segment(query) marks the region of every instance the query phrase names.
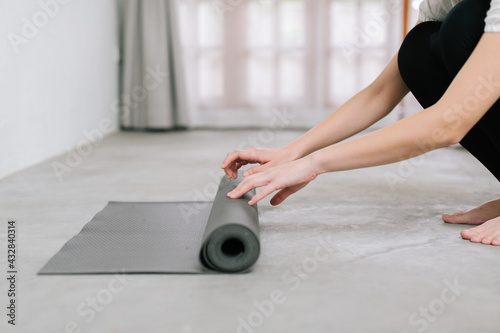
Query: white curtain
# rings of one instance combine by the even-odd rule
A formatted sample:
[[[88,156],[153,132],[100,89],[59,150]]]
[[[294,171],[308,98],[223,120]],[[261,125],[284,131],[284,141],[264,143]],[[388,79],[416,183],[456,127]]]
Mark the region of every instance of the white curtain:
[[[185,85],[185,78],[182,61],[176,0],[124,0],[119,3],[121,22],[121,60],[120,93],[120,124],[123,129],[146,130],[166,130],[189,126],[188,110]]]
[[[294,116],[285,127],[307,128],[314,125],[367,85],[380,73],[397,49],[402,39],[402,0],[177,0],[179,5],[183,54],[187,64],[186,68],[192,115],[192,127],[254,127],[268,126],[276,112],[285,109]]]
[[[120,4],[122,8],[122,27],[121,126],[127,129],[168,129],[180,127],[255,127],[268,126],[277,112],[286,112],[294,114],[285,127],[310,127],[322,119],[355,93],[372,81],[384,67],[401,42],[402,0],[245,0],[241,1],[219,0],[123,0]]]

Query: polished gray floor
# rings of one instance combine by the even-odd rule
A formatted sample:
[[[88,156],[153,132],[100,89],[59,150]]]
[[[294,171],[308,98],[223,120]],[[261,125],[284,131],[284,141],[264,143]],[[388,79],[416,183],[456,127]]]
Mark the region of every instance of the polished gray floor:
[[[13,332],[319,332],[498,332],[500,325],[500,247],[477,245],[461,239],[459,233],[465,226],[443,224],[440,213],[464,209],[500,196],[500,187],[492,176],[463,149],[448,148],[433,152],[413,161],[381,167],[322,175],[279,207],[271,207],[266,199],[260,206],[262,254],[253,272],[242,275],[127,275],[36,276],[37,272],[54,253],[110,201],[160,201],[211,200],[216,189],[220,163],[227,152],[237,147],[249,146],[252,141],[277,147],[298,136],[301,132],[217,131],[196,131],[175,133],[119,133],[82,150],[83,159],[65,155],[16,174],[0,181],[1,268],[6,271],[6,220],[15,219],[18,225],[19,274],[18,289],[18,325],[14,328],[7,324],[6,310],[1,311],[0,332]],[[0,281],[1,308],[5,309],[7,285],[5,278]],[[54,161],[68,166],[60,180],[54,171]]]

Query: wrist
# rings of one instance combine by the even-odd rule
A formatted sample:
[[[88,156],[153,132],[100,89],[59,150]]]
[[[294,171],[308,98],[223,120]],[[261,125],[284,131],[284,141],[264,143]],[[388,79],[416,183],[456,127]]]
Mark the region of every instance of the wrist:
[[[302,159],[306,161],[308,167],[315,176],[319,175],[328,171],[323,166],[321,155],[317,152],[314,152],[310,154],[302,158]]]
[[[287,153],[290,156],[295,160],[302,158],[308,155],[308,151],[303,143],[301,142],[294,141],[283,147],[283,148]]]

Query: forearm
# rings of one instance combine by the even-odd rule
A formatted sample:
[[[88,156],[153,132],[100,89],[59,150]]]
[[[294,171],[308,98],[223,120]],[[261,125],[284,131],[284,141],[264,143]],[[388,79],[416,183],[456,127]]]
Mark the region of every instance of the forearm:
[[[386,68],[376,80],[369,86],[354,96],[319,124],[298,139],[288,145],[287,148],[296,153],[301,157],[305,156],[315,151],[341,141],[354,135],[365,129],[388,114],[407,93],[408,91],[400,76],[397,64],[397,57],[395,56]]]
[[[310,156],[319,173],[360,168],[386,164],[406,159],[452,144],[458,143],[500,97],[500,64],[497,59],[500,52],[500,33],[486,33],[481,40],[471,56],[463,67],[441,99],[434,105],[429,108],[382,129],[352,140],[336,144],[318,151]]]
[[[376,98],[369,89],[365,89],[357,94],[340,107],[321,122],[302,136],[288,145],[286,147],[295,152],[301,157],[305,156],[315,151],[341,141],[354,135],[365,129],[386,115],[390,111],[386,109],[382,109],[380,104],[372,103]]]
[[[430,108],[411,116],[391,125],[358,138],[338,143],[315,152],[308,156],[311,160],[317,173],[340,171],[375,166],[392,163],[417,156],[432,150],[450,145],[453,141],[453,134],[447,132],[439,113]]]

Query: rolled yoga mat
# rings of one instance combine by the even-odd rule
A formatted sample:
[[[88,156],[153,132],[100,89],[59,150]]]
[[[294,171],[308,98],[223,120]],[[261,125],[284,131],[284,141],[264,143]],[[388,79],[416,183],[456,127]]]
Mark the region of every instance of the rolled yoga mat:
[[[239,199],[229,199],[226,194],[236,187],[242,179],[234,180],[222,177],[214,202],[111,202],[90,221],[51,258],[38,274],[88,274],[121,273],[239,273],[248,271],[255,264],[260,252],[258,212],[256,205],[251,207],[248,203],[255,193],[254,189]]]

